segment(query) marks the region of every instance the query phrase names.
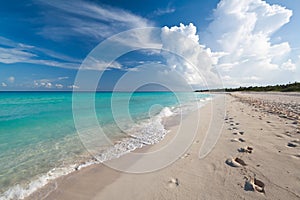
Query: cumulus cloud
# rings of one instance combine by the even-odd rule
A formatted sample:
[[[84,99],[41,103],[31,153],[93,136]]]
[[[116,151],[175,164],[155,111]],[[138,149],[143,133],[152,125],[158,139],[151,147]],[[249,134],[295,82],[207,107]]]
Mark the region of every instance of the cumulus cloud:
[[[52,82],[51,84],[50,80],[46,79],[39,79],[41,80],[36,80],[32,81],[34,82],[34,87],[37,88],[41,88],[39,87],[46,88],[50,88],[52,86]]]
[[[191,23],[187,25],[181,24],[178,26],[168,27],[166,26],[158,30],[153,30],[159,34],[152,34],[158,38],[152,37],[152,41],[158,41],[159,37],[159,44],[155,42],[150,42],[141,46],[139,42],[134,42],[137,37],[130,37],[138,34],[131,34],[127,42],[134,47],[133,43],[138,47],[147,45],[150,47],[145,49],[150,49],[150,55],[148,51],[141,51],[147,56],[161,57],[160,58],[162,62],[155,61],[138,63],[138,70],[127,70],[126,75],[126,79],[122,75],[122,84],[120,84],[118,90],[126,90],[125,86],[134,89],[134,87],[142,82],[144,83],[148,81],[170,86],[175,90],[192,90],[201,86],[208,86],[209,88],[221,86],[220,80],[217,75],[213,65],[216,63],[220,54],[218,53],[211,52],[211,50],[200,44],[199,36],[197,33],[197,28]],[[99,68],[102,68],[102,63],[107,66],[107,63],[102,61]],[[116,40],[123,44],[122,41]],[[89,63],[87,59],[85,63]],[[117,64],[115,68],[119,67]],[[151,50],[154,48],[155,51]],[[151,81],[149,79],[151,76]]]
[[[11,83],[14,83],[15,81],[15,77],[13,76],[11,76],[7,78],[7,81]]]
[[[49,82],[45,84],[45,87],[48,88],[52,88],[52,83]]]
[[[1,87],[7,87],[7,84],[3,82],[1,83]]]
[[[35,88],[48,89],[55,88],[60,89],[64,87],[64,85],[60,83],[60,81],[68,79],[70,77],[57,77],[59,78],[46,79],[42,79],[34,80],[33,83],[33,87]]]
[[[282,68],[286,70],[295,71],[296,70],[296,66],[292,61],[291,59],[287,59],[289,60],[285,62],[281,65]]]
[[[238,1],[240,0],[221,0],[213,14],[213,19],[208,28],[203,34],[203,39],[206,45],[210,47],[214,51],[224,53],[219,57],[218,68],[224,75],[229,75],[241,84],[245,83],[242,77],[261,77],[256,81],[263,80],[266,82],[278,79],[282,69],[293,70],[295,66],[288,59],[291,49],[289,43],[285,42],[273,44],[271,42],[272,35],[285,24],[288,23],[292,15],[292,11],[281,6],[277,5],[271,5],[264,1],[260,0]],[[275,76],[268,76],[273,72]],[[230,80],[226,83],[230,84]]]
[[[58,90],[59,89],[63,88],[63,85],[61,84],[55,84],[55,86]]]
[[[175,70],[184,76],[188,83],[195,86],[208,83],[209,84],[216,84],[218,79],[213,71],[213,63],[217,61],[217,56],[212,53],[210,49],[207,48],[199,43],[199,36],[196,27],[191,23],[188,25],[180,24],[180,26],[167,27],[163,27],[161,32],[162,48],[165,50],[170,51],[170,53],[162,53],[165,58],[168,66],[171,67],[171,70]]]

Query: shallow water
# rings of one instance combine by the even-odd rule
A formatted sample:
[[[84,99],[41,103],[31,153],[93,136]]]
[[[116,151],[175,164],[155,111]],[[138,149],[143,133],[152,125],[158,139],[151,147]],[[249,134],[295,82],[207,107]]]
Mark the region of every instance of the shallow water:
[[[127,140],[124,144],[129,146],[134,149],[140,147],[139,142],[146,143],[154,143],[159,141],[164,136],[165,132],[164,125],[156,121],[150,119],[167,117],[184,112],[194,108],[199,99],[208,99],[208,95],[196,93],[147,92],[129,93],[120,92],[120,93],[103,92],[95,93],[82,93],[76,94],[78,104],[72,107],[72,93],[68,92],[0,92],[0,193],[3,199],[16,198],[20,198],[27,195],[36,188],[46,183],[46,181],[66,173],[79,163],[91,159],[78,134],[73,119],[74,109],[76,109],[76,114],[80,113],[80,118],[87,127],[92,118],[90,110],[95,108],[97,122],[112,142],[128,137],[124,131],[132,135],[137,135],[140,140]],[[116,151],[110,146],[101,158],[102,160],[116,158],[126,152]],[[85,103],[87,99],[92,97],[96,99],[93,105]],[[64,172],[59,172],[52,169],[64,169]],[[103,151],[107,148],[103,143]],[[33,180],[40,180],[33,184]],[[97,127],[88,127],[92,130]]]

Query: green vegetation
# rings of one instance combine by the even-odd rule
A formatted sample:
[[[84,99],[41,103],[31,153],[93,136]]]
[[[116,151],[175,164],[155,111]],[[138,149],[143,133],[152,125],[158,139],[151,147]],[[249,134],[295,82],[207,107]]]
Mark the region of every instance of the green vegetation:
[[[282,92],[300,92],[300,83],[298,82],[294,82],[296,83],[282,84],[284,85],[266,86],[252,86],[248,87],[230,88],[221,89],[205,90],[196,90],[196,92],[207,92],[209,91],[214,92],[227,91],[225,92],[243,91],[263,92],[273,91]]]

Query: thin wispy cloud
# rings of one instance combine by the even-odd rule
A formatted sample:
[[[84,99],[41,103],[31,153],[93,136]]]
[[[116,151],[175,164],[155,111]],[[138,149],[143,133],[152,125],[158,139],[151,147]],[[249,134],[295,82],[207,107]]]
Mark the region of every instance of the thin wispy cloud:
[[[122,65],[116,61],[112,63],[107,62],[103,60],[100,60],[91,56],[90,56],[86,59],[85,63],[81,66],[81,69],[86,70],[97,70],[102,71],[112,69],[122,69]]]
[[[79,1],[40,1],[42,0],[36,2],[43,7],[46,8],[42,15],[47,25],[38,33],[47,38],[58,41],[62,40],[68,37],[85,36],[92,39],[102,39],[113,35],[122,31],[134,28],[139,28],[153,26],[153,23],[142,17],[133,14],[127,11],[118,8],[114,8],[107,6],[99,5],[89,2]],[[52,9],[46,9],[50,7]]]
[[[153,12],[154,15],[159,16],[167,14],[173,13],[177,10],[175,8],[170,6],[169,4],[167,7],[168,8],[163,9],[159,8]]]
[[[151,26],[152,23],[143,18],[121,9],[97,5],[92,3],[81,1],[39,1],[35,1],[41,8],[42,17],[40,20],[44,21],[44,26],[36,33],[55,41],[61,41],[71,37],[83,39],[101,40],[120,32],[121,31],[133,28],[138,28]],[[26,63],[73,69],[78,69],[82,60],[73,58],[47,49],[21,43],[0,36],[0,62],[5,64],[22,63]],[[101,70],[109,63],[98,63],[85,68],[87,70]],[[137,40],[143,43],[147,38],[144,34],[137,38]],[[109,67],[112,68],[121,69],[121,65],[115,62]]]
[[[16,42],[4,37],[0,37],[0,63],[8,64],[19,63],[27,63],[43,65],[66,68],[74,69],[78,68],[80,64],[80,60],[72,58],[68,56],[62,54],[56,53],[50,50]],[[48,59],[44,59],[45,56],[50,58]]]
[[[83,39],[101,40],[120,32],[128,29],[146,27],[153,25],[151,22],[143,18],[121,9],[98,5],[89,2],[79,1],[42,1],[38,0],[34,2],[39,5],[40,5],[42,18],[40,18],[38,22],[43,21],[44,26],[36,33],[55,41],[61,41],[71,37]],[[78,69],[82,60],[73,58],[44,48],[40,48],[35,46],[21,43],[0,36],[0,62],[5,64],[22,63],[26,63],[73,69]],[[101,70],[106,63],[96,64],[85,69],[89,70]],[[115,63],[110,68],[121,68],[121,64]],[[139,38],[144,41],[144,35]]]

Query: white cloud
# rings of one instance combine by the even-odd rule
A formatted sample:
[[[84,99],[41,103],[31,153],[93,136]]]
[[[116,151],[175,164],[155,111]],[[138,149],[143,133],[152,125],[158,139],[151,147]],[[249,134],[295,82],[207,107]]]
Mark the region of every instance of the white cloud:
[[[74,36],[83,35],[93,39],[98,39],[108,37],[121,31],[122,31],[134,28],[139,28],[153,26],[153,24],[146,19],[143,18],[124,10],[107,6],[102,6],[94,4],[94,3],[77,0],[78,1],[59,1],[55,0],[51,1],[45,1],[39,0],[39,4],[46,7],[43,17],[47,24],[40,33],[41,35],[54,40],[61,40],[67,37]],[[49,9],[50,6],[53,9]]]
[[[3,82],[1,83],[1,87],[7,87],[7,84]]]
[[[224,53],[219,59],[218,68],[223,75],[230,75],[233,80],[239,80],[240,84],[244,84],[248,77],[258,77],[262,76],[261,78],[253,81],[264,81],[266,83],[280,79],[280,76],[288,76],[281,73],[280,67],[292,69],[295,67],[290,64],[288,60],[291,50],[289,43],[285,42],[274,44],[270,42],[273,34],[285,24],[288,23],[292,15],[292,11],[278,5],[271,5],[261,0],[250,0],[246,1],[234,0],[221,0],[214,12],[212,21],[209,25],[207,30],[203,34],[203,39],[206,45],[210,47],[214,51]],[[272,77],[269,73],[273,73]]]
[[[32,81],[34,82],[34,87],[37,88],[41,88],[39,87],[45,88],[47,85],[48,87],[52,85],[52,84],[49,79],[39,79],[41,80],[36,80]]]
[[[281,65],[281,68],[286,70],[295,71],[296,70],[296,66],[294,63],[293,64],[291,59],[287,59],[289,60],[287,61]]]
[[[226,81],[231,81],[232,79],[230,76],[226,75],[221,77],[223,78],[222,79]]]
[[[245,80],[255,81],[260,80],[260,78],[256,76],[252,76],[250,77],[244,77]]]
[[[7,78],[7,81],[11,83],[14,83],[15,81],[15,77],[13,76],[11,76]]]
[[[64,77],[59,77],[56,79],[61,80],[65,80],[70,78],[66,76]]]
[[[168,4],[168,6],[164,9],[159,8],[153,12],[153,14],[159,16],[167,14],[173,13],[177,10],[175,8],[170,5],[172,4]]]
[[[52,88],[52,83],[49,82],[45,84],[45,87],[48,88]]]
[[[97,59],[91,56],[90,55],[81,67],[81,69],[86,70],[99,70],[101,71],[110,69],[114,68],[115,69],[121,69],[122,67],[123,66],[119,63],[115,61],[116,62],[109,63],[105,61]]]
[[[13,48],[4,48],[0,47],[0,62],[3,63],[8,64],[22,62],[28,62],[26,61],[31,60],[31,58],[36,56],[37,55],[17,49]]]
[[[63,85],[61,84],[55,84],[55,87],[59,89],[63,88]]]
[[[68,88],[73,89],[79,89],[79,87],[75,85],[69,85]]]
[[[127,70],[126,74],[122,76],[122,83],[118,82],[119,86],[118,90],[126,90],[126,87],[134,89],[136,85],[149,83],[150,82],[164,85],[176,90],[185,91],[194,89],[200,86],[207,86],[212,87],[216,85],[221,85],[220,81],[214,71],[213,63],[216,63],[220,54],[211,52],[212,51],[199,43],[199,36],[196,27],[191,23],[188,25],[180,24],[179,26],[165,27],[161,28],[156,36],[160,38],[160,43],[159,47],[160,51],[151,51],[151,55],[146,52],[148,51],[142,51],[148,56],[157,55],[157,54],[163,57],[162,64],[155,61],[139,63],[138,70]],[[131,42],[131,40],[126,40]]]
[[[195,26],[191,23],[187,25],[180,24],[180,26],[174,26],[170,28],[163,26],[161,35],[162,45],[163,49],[172,52],[170,53],[163,53],[164,57],[166,58],[167,64],[170,68],[170,70],[175,70],[184,76],[188,83],[188,84],[195,85],[205,84],[205,82],[212,84],[216,84],[217,78],[212,70],[213,70],[213,64],[217,59],[217,55],[213,55],[211,51],[199,43],[199,35],[197,35],[197,31]]]
[[[10,64],[17,63],[27,63],[45,65],[49,66],[65,68],[76,69],[79,67],[80,60],[75,59],[67,56],[56,53],[46,49],[40,48],[33,46],[16,42],[3,37],[0,37],[0,45],[8,46],[6,48],[0,47],[0,63]],[[44,54],[50,57],[50,59],[48,60],[43,59],[38,56],[42,54]]]
[[[46,79],[42,79],[34,80],[33,82],[33,86],[36,88],[48,88],[48,89],[52,88],[56,88],[60,89],[64,87],[61,83],[56,83],[62,80],[69,78],[67,77],[57,77],[59,78]]]
[[[48,38],[58,41],[64,40],[69,37],[80,37],[84,36],[84,41],[91,39],[94,41],[98,39],[104,39],[122,31],[134,28],[138,28],[154,26],[151,22],[146,19],[124,10],[96,4],[79,0],[71,1],[44,1],[40,0],[35,2],[45,11],[41,12],[43,16],[38,20],[44,20],[46,26],[38,33]],[[25,44],[17,43],[6,38],[0,37],[0,42],[1,43],[10,48],[0,48],[0,62],[8,64],[15,63],[27,63],[74,69],[78,69],[80,65],[81,61],[52,51]],[[127,36],[131,38],[121,38],[124,45],[147,44],[152,42],[151,34],[144,34],[145,32],[138,31],[131,35]],[[109,63],[105,62],[98,62],[88,66],[85,68],[89,70],[101,70]],[[120,63],[115,62],[111,63],[110,68],[122,69]],[[44,54],[51,58],[45,60],[40,57]],[[132,43],[127,41],[131,39]]]

